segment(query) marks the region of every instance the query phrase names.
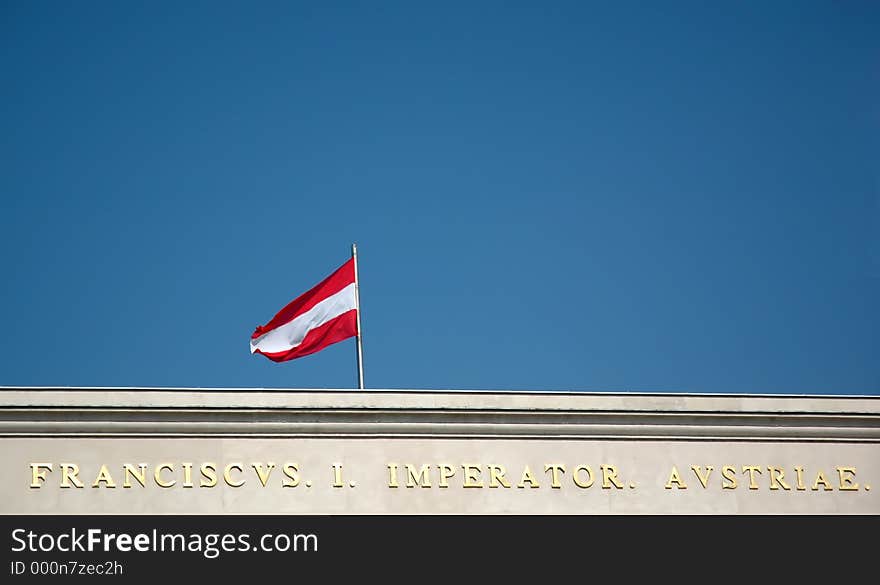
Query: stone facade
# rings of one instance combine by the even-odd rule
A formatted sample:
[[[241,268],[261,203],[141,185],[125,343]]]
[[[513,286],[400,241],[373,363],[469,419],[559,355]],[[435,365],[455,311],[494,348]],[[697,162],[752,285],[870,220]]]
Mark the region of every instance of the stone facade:
[[[880,514],[880,397],[701,395],[628,393],[388,391],[104,388],[96,389],[0,388],[0,512],[31,514],[802,514]]]

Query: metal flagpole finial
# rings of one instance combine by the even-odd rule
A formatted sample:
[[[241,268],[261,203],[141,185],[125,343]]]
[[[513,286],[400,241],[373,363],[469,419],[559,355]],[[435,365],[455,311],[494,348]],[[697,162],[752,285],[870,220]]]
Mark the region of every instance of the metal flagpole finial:
[[[359,298],[359,283],[358,274],[357,251],[357,244],[353,242],[351,246],[354,270],[355,288],[356,320],[357,335],[356,339],[358,375],[358,379],[359,389],[364,390],[364,383],[362,345],[361,324],[360,316],[361,312]]]

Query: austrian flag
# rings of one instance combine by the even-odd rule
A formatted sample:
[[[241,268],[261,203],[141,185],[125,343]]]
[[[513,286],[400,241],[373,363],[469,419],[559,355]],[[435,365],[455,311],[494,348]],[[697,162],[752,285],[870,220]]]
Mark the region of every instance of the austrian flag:
[[[259,353],[276,362],[287,361],[317,352],[330,345],[358,335],[358,306],[355,255],[332,274],[314,287],[285,306],[265,325],[257,327],[250,339],[251,353]]]

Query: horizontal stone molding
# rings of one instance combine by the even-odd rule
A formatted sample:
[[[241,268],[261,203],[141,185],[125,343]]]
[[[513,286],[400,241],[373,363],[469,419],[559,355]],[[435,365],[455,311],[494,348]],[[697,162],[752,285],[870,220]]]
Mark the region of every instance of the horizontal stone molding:
[[[0,436],[132,436],[155,437],[179,436],[306,437],[401,437],[569,439],[573,438],[792,441],[880,442],[880,397],[645,393],[533,392],[512,391],[318,390],[105,388],[36,388],[0,387]]]

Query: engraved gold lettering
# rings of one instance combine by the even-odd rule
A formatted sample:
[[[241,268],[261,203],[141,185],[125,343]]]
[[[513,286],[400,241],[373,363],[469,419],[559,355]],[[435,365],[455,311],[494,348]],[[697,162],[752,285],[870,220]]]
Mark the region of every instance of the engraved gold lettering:
[[[603,478],[602,489],[610,489],[612,485],[618,489],[623,489],[623,486],[618,482],[617,475],[617,468],[613,465],[601,464],[601,469]]]
[[[101,482],[105,482],[105,487],[110,488],[116,488],[116,485],[111,476],[106,464],[103,464],[100,469],[98,474],[95,480],[92,485],[93,488],[97,488],[100,487]]]
[[[561,489],[560,475],[565,473],[564,465],[560,464],[545,464],[545,473],[549,471],[551,472],[551,488],[556,489]]]
[[[398,465],[394,463],[388,463],[387,465],[389,472],[389,481],[388,488],[397,488],[399,487],[397,479],[397,471]]]
[[[804,469],[800,466],[795,467],[797,485],[796,488],[798,491],[802,491],[806,490],[803,480],[803,475]]]
[[[592,486],[594,482],[593,472],[589,466],[585,465],[580,465],[573,470],[572,474],[572,478],[574,482],[578,487],[583,488],[588,488]],[[583,482],[579,480],[578,473],[583,470],[587,475],[587,479]]]
[[[41,471],[42,468],[48,471],[53,471],[53,463],[31,463],[30,465],[32,473],[32,481],[29,487],[39,489],[44,481],[46,480],[46,471]]]
[[[60,488],[69,488],[71,487],[82,488],[85,486],[78,478],[79,469],[78,465],[71,463],[60,463],[59,466],[61,470],[61,481]]]
[[[161,463],[157,465],[154,471],[154,477],[155,483],[159,486],[163,488],[170,488],[176,484],[176,480],[171,480],[167,482],[162,479],[161,475],[162,469],[167,469],[173,472],[173,463]]]
[[[488,465],[490,476],[489,488],[496,488],[500,486],[507,488],[511,487],[509,483],[505,478],[505,474],[506,472],[503,466],[497,465]]]
[[[266,487],[268,481],[276,465],[274,462],[267,462],[265,469],[262,463],[252,463],[252,466],[256,472],[262,486]]]
[[[855,467],[836,467],[839,475],[839,491],[857,491],[859,488],[859,484],[853,481],[856,471]]]
[[[202,479],[200,483],[200,487],[214,488],[218,482],[218,480],[216,464],[207,461],[200,466],[200,472],[202,476]]]
[[[729,483],[725,483],[722,480],[722,489],[736,489],[738,484],[735,475],[736,471],[734,466],[726,465],[722,467],[721,473],[723,480],[725,480]]]
[[[710,465],[706,466],[705,476],[702,472],[702,466],[692,465],[691,468],[694,472],[703,488],[706,489],[708,484],[709,479],[714,467]]]
[[[768,466],[768,470],[770,475],[770,490],[777,490],[781,488],[786,491],[792,488],[783,481],[784,474],[783,470],[777,467]]]
[[[530,488],[538,488],[541,486],[527,464],[524,468],[521,480],[517,486],[517,488],[526,488],[525,484],[528,483]]]
[[[224,469],[223,476],[225,483],[231,487],[240,487],[245,484],[245,479],[234,480],[232,477],[232,470],[234,469],[241,473],[243,472],[243,464],[236,462],[227,464]]]
[[[761,468],[757,466],[742,466],[743,473],[748,472],[749,476],[749,484],[748,489],[754,490],[760,489],[755,479],[755,473],[761,475],[762,473]]]
[[[464,476],[463,488],[484,488],[482,481],[479,476],[481,469],[479,464],[464,464],[462,465]]]
[[[676,466],[673,466],[670,475],[668,482],[664,485],[665,489],[673,489],[673,484],[675,484],[676,489],[687,489],[687,485],[682,479]]]
[[[439,488],[448,488],[449,486],[448,480],[452,478],[455,474],[455,467],[449,464],[439,464],[438,467],[440,475]]]
[[[283,480],[282,486],[292,488],[298,486],[300,481],[298,473],[299,473],[298,465],[291,463],[284,463],[282,470],[287,479]]]
[[[129,463],[123,463],[123,488],[130,488],[133,486],[132,479],[136,480],[140,485],[142,487],[146,487],[148,463],[140,463],[136,465]]]
[[[824,487],[824,491],[832,491],[833,488],[826,478],[823,472],[820,469],[817,473],[816,479],[811,489],[814,491],[818,491],[820,482]]]
[[[420,468],[418,474],[416,474],[416,470],[414,466],[410,464],[405,464],[405,468],[407,473],[407,480],[406,487],[411,488],[416,487],[429,488],[431,487],[429,471],[429,465],[425,464]]]
[[[192,468],[193,464],[190,462],[185,462],[181,464],[184,472],[184,481],[182,485],[183,488],[193,488],[194,486],[192,480]]]

